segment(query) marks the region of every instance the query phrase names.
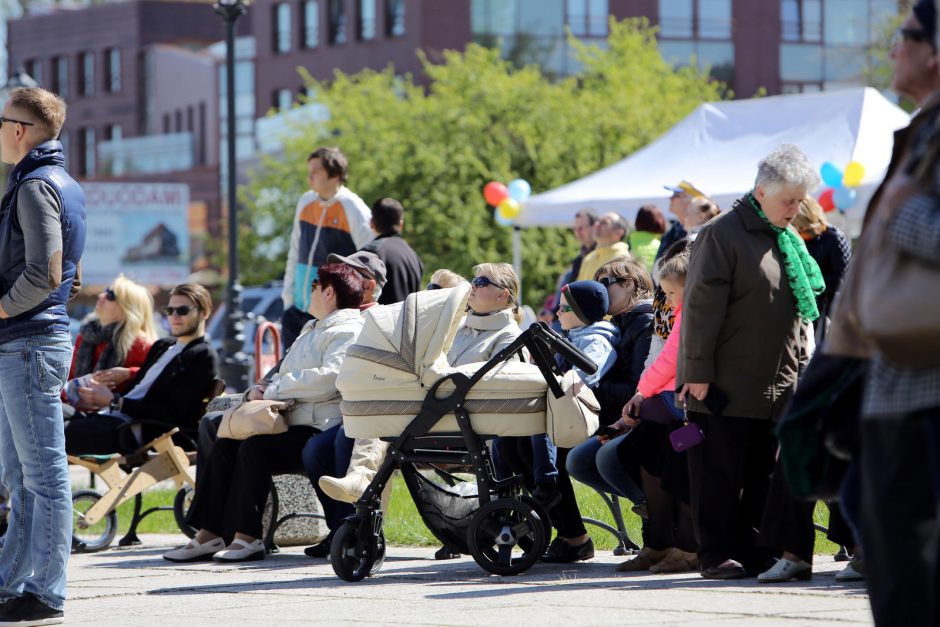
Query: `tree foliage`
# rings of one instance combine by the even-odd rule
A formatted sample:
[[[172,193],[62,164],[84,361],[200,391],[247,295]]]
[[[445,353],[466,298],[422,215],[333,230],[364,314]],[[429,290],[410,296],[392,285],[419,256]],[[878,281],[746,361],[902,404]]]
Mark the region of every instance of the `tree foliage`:
[[[446,51],[440,64],[421,56],[427,84],[416,84],[411,76],[398,77],[392,68],[382,71],[365,70],[351,76],[337,72],[332,80],[318,82],[305,75],[313,100],[331,111],[328,121],[295,126],[284,140],[284,154],[264,159],[240,194],[250,221],[239,234],[243,281],[251,283],[279,277],[283,268],[296,198],[305,188],[305,157],[319,145],[337,145],[348,155],[350,166],[349,186],[369,204],[384,195],[400,199],[406,208],[405,237],[420,254],[428,274],[444,266],[466,276],[477,262],[511,260],[511,230],[497,225],[480,192],[487,181],[526,178],[536,192],[545,191],[614,163],[655,139],[703,101],[719,100],[725,89],[696,68],[673,69],[659,54],[654,33],[644,18],[610,22],[610,35],[605,49],[571,39],[583,70],[576,76],[551,81],[535,66],[518,68],[501,58],[498,50],[470,44],[464,52]],[[567,229],[524,229],[522,234],[524,299],[531,304],[542,301],[578,249]]]

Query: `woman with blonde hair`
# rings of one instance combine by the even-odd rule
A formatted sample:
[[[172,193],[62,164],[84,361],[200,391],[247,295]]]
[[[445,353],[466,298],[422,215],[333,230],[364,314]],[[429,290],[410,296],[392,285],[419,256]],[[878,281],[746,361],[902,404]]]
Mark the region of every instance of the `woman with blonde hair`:
[[[119,274],[112,284],[99,294],[94,312],[85,319],[75,343],[69,377],[69,381],[93,373],[95,380],[119,391],[137,373],[157,335],[153,317],[154,302],[152,296],[147,288]]]
[[[840,285],[851,256],[851,249],[847,237],[838,229],[827,222],[822,208],[813,196],[807,195],[801,202],[799,212],[793,219],[792,224],[799,232],[811,257],[817,262],[825,282],[825,291],[816,298],[817,308],[821,314],[815,325],[824,324],[829,312],[829,306]]]
[[[521,332],[518,323],[523,319],[519,304],[520,283],[511,264],[502,263],[482,263],[473,268],[475,277],[471,282],[471,291],[468,302],[468,312],[455,338],[447,357],[451,366],[477,362],[484,362],[511,343]]]

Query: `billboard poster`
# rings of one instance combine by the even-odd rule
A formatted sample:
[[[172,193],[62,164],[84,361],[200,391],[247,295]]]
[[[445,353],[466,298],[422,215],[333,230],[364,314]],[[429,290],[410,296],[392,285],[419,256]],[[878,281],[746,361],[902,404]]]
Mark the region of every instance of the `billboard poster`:
[[[189,189],[186,184],[142,183],[83,183],[86,199],[87,221],[85,250],[82,259],[84,285],[108,285],[119,272],[144,285],[168,287],[185,282],[190,273],[190,249],[188,223]]]

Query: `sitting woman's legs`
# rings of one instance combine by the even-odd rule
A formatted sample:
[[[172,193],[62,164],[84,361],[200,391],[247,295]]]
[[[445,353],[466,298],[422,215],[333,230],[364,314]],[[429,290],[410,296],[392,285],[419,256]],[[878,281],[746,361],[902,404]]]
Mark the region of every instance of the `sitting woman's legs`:
[[[331,531],[335,531],[346,517],[354,513],[353,505],[330,498],[319,486],[319,477],[324,476],[342,476],[348,467],[351,457],[354,440],[345,436],[340,424],[312,437],[303,448],[302,457],[303,465],[322,505],[327,525]]]
[[[103,414],[88,414],[76,413],[67,423],[65,429],[66,452],[73,455],[90,454],[100,454],[105,455],[120,452],[133,452],[121,449],[118,436],[118,428],[127,422],[119,417]]]
[[[187,515],[187,522],[199,531],[198,541],[224,536],[226,528],[225,512],[236,461],[242,441],[224,438],[216,440],[210,450],[203,468],[200,472],[200,479]]]
[[[627,499],[636,504],[641,503],[644,499],[643,491],[638,487],[622,464],[618,452],[618,445],[631,434],[627,433],[612,439],[598,450],[595,461],[598,474],[606,485],[610,486],[609,491],[616,495]]]
[[[596,458],[599,450],[603,447],[598,437],[592,437],[573,448],[569,451],[566,464],[569,475],[578,481],[601,492],[613,492],[613,487],[607,483],[598,471]]]

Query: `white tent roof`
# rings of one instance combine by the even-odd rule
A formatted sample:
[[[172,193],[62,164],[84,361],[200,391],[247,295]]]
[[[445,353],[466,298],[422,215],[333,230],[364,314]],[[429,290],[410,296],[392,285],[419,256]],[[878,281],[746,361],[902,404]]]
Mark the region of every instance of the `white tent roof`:
[[[817,167],[829,160],[842,170],[851,161],[859,161],[865,168],[865,176],[855,204],[846,214],[850,223],[859,222],[868,199],[883,176],[890,160],[894,131],[909,124],[909,115],[871,88],[856,88],[846,90],[702,104],[659,139],[623,160],[576,181],[530,198],[515,222],[520,226],[570,226],[577,210],[589,207],[600,213],[614,211],[633,221],[640,205],[655,204],[664,210],[668,208],[668,192],[662,187],[687,180],[709,195],[724,209],[730,208],[731,202],[752,188],[758,161],[781,144],[790,143],[799,146]]]

